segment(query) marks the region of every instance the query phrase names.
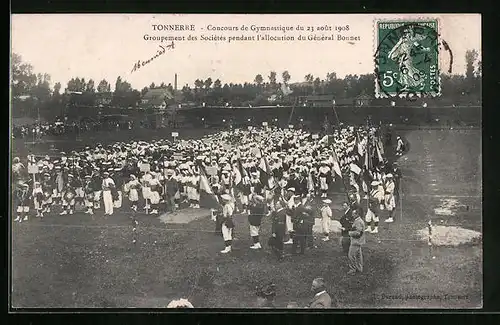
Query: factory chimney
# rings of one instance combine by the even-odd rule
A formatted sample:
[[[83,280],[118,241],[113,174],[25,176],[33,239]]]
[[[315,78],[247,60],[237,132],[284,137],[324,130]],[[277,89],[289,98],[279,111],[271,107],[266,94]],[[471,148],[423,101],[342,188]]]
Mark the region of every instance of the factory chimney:
[[[174,79],[174,90],[177,91],[177,74],[175,74]]]

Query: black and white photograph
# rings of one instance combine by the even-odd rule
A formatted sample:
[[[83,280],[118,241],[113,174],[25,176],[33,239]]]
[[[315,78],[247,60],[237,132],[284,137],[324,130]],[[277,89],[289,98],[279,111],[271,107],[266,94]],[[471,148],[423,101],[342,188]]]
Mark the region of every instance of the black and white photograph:
[[[147,308],[378,309],[456,309],[483,308],[481,97],[482,77],[481,14],[81,14],[15,14],[11,16],[10,93],[10,216],[10,308]]]

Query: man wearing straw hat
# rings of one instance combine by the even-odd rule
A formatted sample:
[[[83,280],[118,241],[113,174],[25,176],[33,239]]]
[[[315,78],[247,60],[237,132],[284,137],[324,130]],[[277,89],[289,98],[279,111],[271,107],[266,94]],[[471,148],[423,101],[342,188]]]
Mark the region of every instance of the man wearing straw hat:
[[[228,194],[222,194],[221,197],[223,203],[222,216],[222,233],[225,244],[225,249],[220,252],[224,254],[231,252],[232,239],[232,234],[234,226],[233,217],[234,209],[232,203],[231,205],[232,197]]]

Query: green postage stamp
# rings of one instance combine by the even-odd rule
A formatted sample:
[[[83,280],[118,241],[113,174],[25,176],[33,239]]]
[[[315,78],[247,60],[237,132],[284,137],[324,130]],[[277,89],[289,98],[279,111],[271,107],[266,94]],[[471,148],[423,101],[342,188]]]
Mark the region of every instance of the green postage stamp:
[[[439,65],[439,45],[438,20],[426,19],[428,20],[384,20],[376,21],[375,86],[375,97],[380,98],[403,97],[434,97],[439,96],[441,91]]]

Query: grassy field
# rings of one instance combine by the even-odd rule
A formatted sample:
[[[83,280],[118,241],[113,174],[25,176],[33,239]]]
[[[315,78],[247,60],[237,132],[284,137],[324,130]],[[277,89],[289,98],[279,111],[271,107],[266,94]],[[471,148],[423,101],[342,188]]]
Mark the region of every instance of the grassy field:
[[[482,248],[478,245],[436,248],[430,253],[426,242],[416,238],[416,231],[425,227],[428,219],[481,231],[480,130],[433,131],[419,130],[406,133],[412,150],[399,161],[404,173],[402,202],[391,225],[381,224],[378,235],[369,234],[364,248],[365,272],[358,276],[348,278],[346,257],[342,255],[338,241],[323,242],[317,238],[317,248],[306,252],[305,256],[289,257],[279,263],[265,246],[260,252],[249,249],[251,243],[246,216],[236,216],[236,237],[231,254],[223,255],[219,253],[223,246],[222,238],[213,235],[213,225],[208,216],[185,224],[163,224],[157,216],[138,216],[139,225],[134,236],[128,213],[119,213],[105,219],[101,213],[94,215],[52,216],[20,224],[14,224],[12,230],[12,307],[164,307],[172,299],[184,297],[200,308],[221,307],[251,308],[255,302],[254,287],[272,280],[277,286],[276,306],[284,307],[292,300],[305,307],[311,298],[310,285],[314,277],[324,277],[340,308],[474,308],[482,305]],[[445,201],[451,199],[458,202],[449,216],[438,216],[435,212]],[[271,223],[265,218],[262,228],[262,243],[267,242]],[[334,195],[335,208],[339,209],[344,196]],[[135,235],[137,243],[132,242]]]

